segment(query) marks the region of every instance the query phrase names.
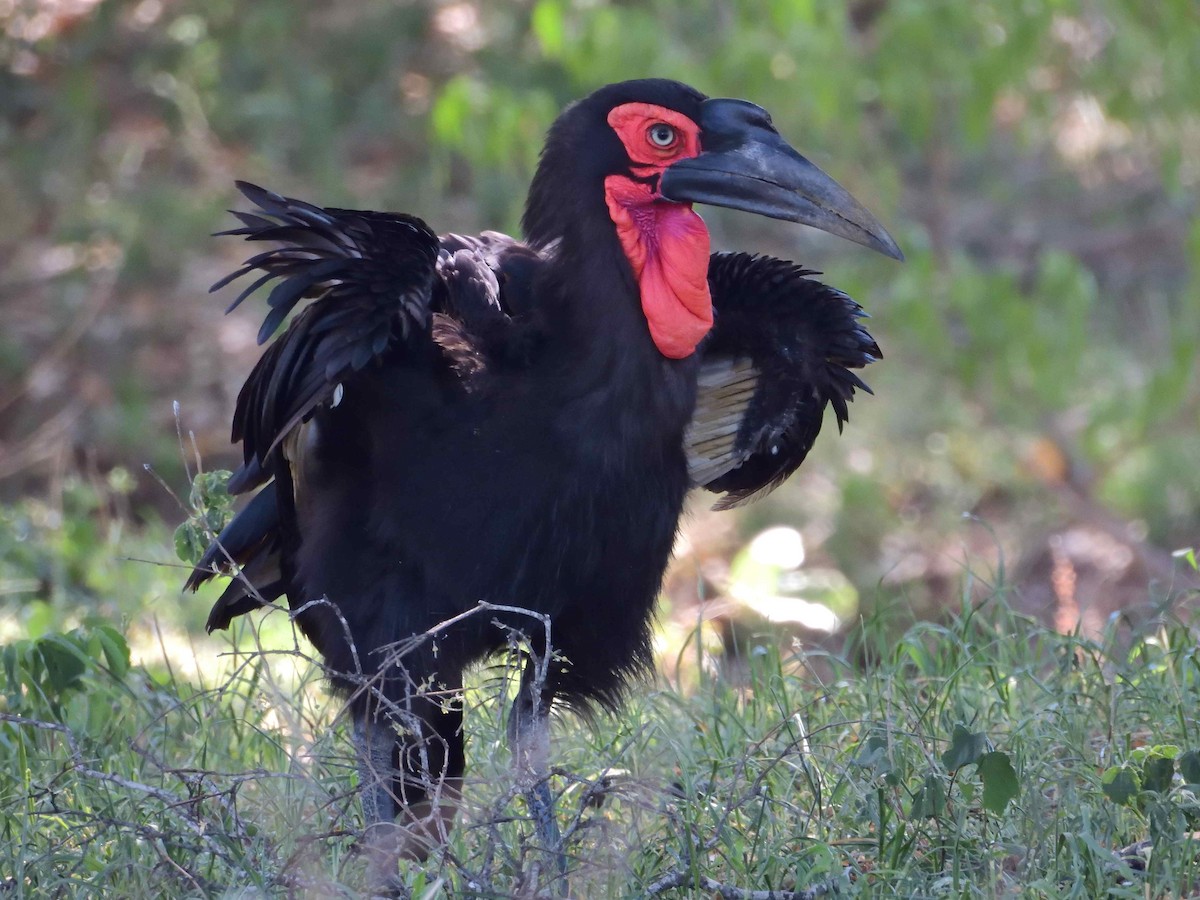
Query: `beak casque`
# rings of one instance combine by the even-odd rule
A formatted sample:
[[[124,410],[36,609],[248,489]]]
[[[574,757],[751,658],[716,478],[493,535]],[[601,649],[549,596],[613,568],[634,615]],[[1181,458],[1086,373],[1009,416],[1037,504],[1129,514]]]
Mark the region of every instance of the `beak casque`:
[[[902,252],[883,226],[839,184],[791,147],[775,130],[766,111],[747,101],[728,99],[710,99],[702,102],[700,120],[702,152],[697,156],[679,161],[665,170],[660,183],[661,196],[670,201],[717,205],[808,225],[868,247],[897,260],[903,260]]]

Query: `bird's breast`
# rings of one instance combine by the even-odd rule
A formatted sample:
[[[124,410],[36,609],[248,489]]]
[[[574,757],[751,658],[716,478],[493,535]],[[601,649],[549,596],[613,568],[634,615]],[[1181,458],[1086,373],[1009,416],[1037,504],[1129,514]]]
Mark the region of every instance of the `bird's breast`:
[[[320,477],[312,478],[303,511],[307,593],[316,596],[368,596],[371,609],[400,604],[411,612],[397,616],[394,630],[427,628],[484,600],[559,613],[629,596],[648,609],[659,586],[689,482],[682,438],[694,401],[694,366],[657,358],[655,370],[628,366],[586,383],[544,373],[492,383],[490,391],[464,395],[451,403],[400,372],[368,396],[354,396],[348,388],[344,402],[322,426],[326,434]]]

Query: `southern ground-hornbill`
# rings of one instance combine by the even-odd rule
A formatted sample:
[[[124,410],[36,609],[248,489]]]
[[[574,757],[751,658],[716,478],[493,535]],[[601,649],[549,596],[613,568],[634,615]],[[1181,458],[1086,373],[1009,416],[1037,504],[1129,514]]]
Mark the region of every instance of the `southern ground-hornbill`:
[[[441,237],[409,215],[321,208],[242,183],[256,211],[234,213],[244,226],[225,233],[274,244],[213,288],[253,272],[259,275],[230,307],[275,278],[259,340],[269,340],[301,300],[312,299],[262,355],[238,397],[232,428],[245,460],[229,484],[234,494],[259,490],[208,550],[187,584],[193,588],[218,574],[238,573],[210,612],[209,630],[282,595],[321,655],[334,685],[349,696],[360,760],[364,814],[379,834],[396,834],[391,855],[420,856],[449,823],[465,765],[460,692],[464,667],[510,645],[514,629],[527,633],[531,654],[509,721],[510,744],[541,839],[558,841],[544,768],[551,703],[582,709],[614,706],[631,678],[649,667],[652,612],[689,487],[719,492],[726,507],[771,490],[798,467],[816,439],[828,403],[841,427],[859,380],[853,371],[881,355],[854,301],[788,261],[739,253],[710,253],[708,231],[691,204],[712,204],[805,223],[900,259],[892,237],[847,192],[783,141],[765,110],[739,99],[711,99],[676,81],[640,80],[607,86],[568,108],[551,127],[527,201],[524,244],[502,234]],[[481,602],[541,613],[541,622],[509,609],[466,614]]]

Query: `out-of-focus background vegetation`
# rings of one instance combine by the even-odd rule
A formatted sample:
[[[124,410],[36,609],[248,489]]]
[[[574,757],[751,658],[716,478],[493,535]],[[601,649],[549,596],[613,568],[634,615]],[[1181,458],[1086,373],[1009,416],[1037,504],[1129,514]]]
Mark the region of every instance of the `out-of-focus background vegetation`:
[[[7,617],[55,621],[38,602],[83,595],[100,603],[135,563],[71,566],[70,556],[162,531],[183,513],[166,488],[185,495],[188,481],[172,403],[209,469],[232,462],[226,429],[237,387],[255,358],[256,313],[221,316],[227,298],[205,292],[245,251],[206,235],[228,225],[236,176],[324,204],[414,211],[440,230],[515,229],[544,130],[562,106],[605,82],[646,75],[674,76],[712,94],[750,98],[771,110],[781,131],[881,215],[909,256],[903,267],[795,226],[707,209],[717,245],[773,252],[818,268],[867,306],[886,358],[867,373],[877,396],[860,398],[845,436],[829,431],[798,478],[741,517],[695,515],[670,592],[675,601],[728,588],[730,559],[760,528],[783,524],[802,534],[810,578],[790,579],[783,593],[822,595],[849,616],[888,596],[929,615],[958,592],[963,571],[1005,572],[1020,608],[1095,627],[1112,611],[1164,595],[1181,577],[1171,552],[1196,542],[1200,495],[1200,393],[1198,389],[1200,113],[1194,71],[1200,55],[1200,10],[1192,0],[1027,0],[1021,3],[896,0],[721,0],[323,3],[294,0],[0,0],[0,494],[5,508],[0,577]],[[788,534],[782,559],[771,572],[800,559]]]

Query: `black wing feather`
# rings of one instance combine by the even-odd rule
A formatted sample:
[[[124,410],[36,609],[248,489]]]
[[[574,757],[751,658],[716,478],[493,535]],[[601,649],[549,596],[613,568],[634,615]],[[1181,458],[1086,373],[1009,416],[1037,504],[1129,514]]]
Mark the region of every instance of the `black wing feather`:
[[[293,527],[295,478],[304,471],[303,442],[284,442],[323,405],[333,405],[340,384],[348,391],[376,362],[406,348],[418,359],[424,348],[433,349],[467,392],[474,390],[474,377],[494,366],[521,365],[542,339],[542,321],[529,299],[542,259],[536,252],[495,231],[476,237],[449,236],[441,241],[418,219],[404,215],[319,207],[239,181],[238,188],[257,208],[233,213],[240,226],[219,234],[280,245],[257,253],[211,288],[216,291],[253,272],[257,275],[229,306],[228,312],[274,280],[257,340],[266,344],[290,317],[286,330],[267,347],[239,393],[232,428],[233,441],[242,443],[244,463],[229,480],[229,492],[237,494],[263,488],[213,544],[186,584],[193,590],[216,574],[240,572],[213,608],[208,628],[225,628],[233,618],[287,591],[286,562]]]
[[[227,627],[232,618],[273,601],[284,593],[280,571],[280,516],[275,485],[271,484],[260,491],[221,532],[199,561],[185,584],[185,589],[195,590],[218,574],[240,574],[227,587],[211,610],[207,625],[208,632]]]
[[[861,368],[883,355],[860,321],[866,315],[860,306],[845,294],[808,277],[817,274],[784,260],[741,253],[718,253],[710,259],[709,280],[715,313],[715,327],[702,348],[700,393],[688,445],[697,482],[708,490],[725,494],[716,505],[720,509],[742,504],[770,492],[794,472],[806,457],[820,431],[826,405],[832,406],[840,430],[848,418],[848,406],[856,390],[871,391],[852,369]]]
[[[233,441],[241,441],[247,466],[256,458],[262,467],[287,433],[329,398],[342,380],[365,368],[393,345],[417,333],[427,333],[438,247],[437,237],[421,220],[406,215],[321,208],[238,181],[241,192],[259,208],[255,213],[236,213],[244,227],[230,231],[251,241],[281,241],[284,245],[252,256],[245,268],[266,273],[250,286],[253,290],[278,277],[267,301],[269,309],[258,334],[259,343],[266,343],[304,298],[314,300],[259,360],[239,395],[233,426]]]
[[[221,233],[283,245],[251,256],[241,268],[214,284],[213,291],[255,271],[262,272],[229,306],[231,312],[249,295],[277,279],[267,299],[268,310],[257,337],[265,344],[304,299],[312,300],[262,355],[239,393],[232,429],[233,441],[242,443],[244,464],[229,481],[230,492],[241,493],[265,485],[209,548],[185,585],[194,590],[217,574],[240,573],[214,605],[208,624],[209,630],[226,627],[232,618],[283,595],[287,585],[281,568],[286,511],[292,509],[291,480],[279,451],[281,442],[322,404],[330,403],[337,388],[397,346],[429,332],[439,240],[421,220],[406,215],[321,208],[238,181],[239,190],[258,207],[254,212],[234,212],[242,227]]]

